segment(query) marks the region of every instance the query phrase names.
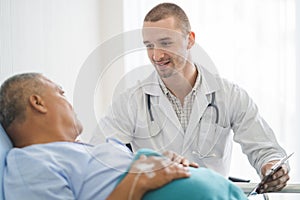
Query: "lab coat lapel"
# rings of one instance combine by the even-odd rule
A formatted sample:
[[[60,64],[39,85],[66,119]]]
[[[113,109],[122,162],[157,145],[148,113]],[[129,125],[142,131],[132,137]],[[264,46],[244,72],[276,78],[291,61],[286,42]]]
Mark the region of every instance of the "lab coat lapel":
[[[166,123],[170,123],[173,124],[176,128],[176,130],[180,131],[181,134],[184,135],[184,132],[180,122],[174,110],[172,105],[166,96],[162,94],[159,99],[159,108],[162,112],[160,113],[164,113],[165,117],[165,119],[168,119],[168,122]],[[166,130],[164,131],[168,131],[170,130]]]
[[[200,71],[201,77],[200,89],[197,92],[192,109],[192,111],[189,119],[189,123],[185,134],[183,147],[182,152],[185,152],[190,146],[194,140],[198,133],[199,132],[195,132],[198,125],[199,125],[201,117],[202,117],[209,103],[209,99],[208,96],[215,92],[219,89],[219,86],[216,79],[216,76],[212,74],[204,68],[200,66],[198,66],[198,70]]]
[[[200,119],[205,111],[209,103],[206,96],[203,92],[199,91],[195,98],[194,104],[193,105],[191,114],[189,119],[189,123],[187,127],[184,139],[183,152],[185,151],[184,149],[190,146],[190,145],[193,141],[195,136],[195,131],[194,131],[197,127],[199,125]]]
[[[158,80],[158,76],[156,72],[154,72],[144,81],[143,86],[144,84],[143,89],[145,94],[150,94],[150,95],[158,97],[156,102],[153,98],[151,100],[153,99],[152,104],[157,104],[158,108],[155,106],[153,106],[153,109],[157,109],[153,112],[158,114],[160,119],[168,119],[167,124],[172,123],[175,128],[176,126],[176,130],[180,131],[181,134],[184,135],[183,129],[175,112],[171,104],[167,98],[163,93],[163,92],[160,87]]]

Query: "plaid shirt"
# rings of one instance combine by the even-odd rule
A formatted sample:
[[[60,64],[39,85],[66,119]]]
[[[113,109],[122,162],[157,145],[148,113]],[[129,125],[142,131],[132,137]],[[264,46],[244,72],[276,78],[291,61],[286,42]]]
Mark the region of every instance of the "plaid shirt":
[[[198,69],[198,74],[194,86],[190,92],[186,97],[185,95],[183,106],[182,106],[180,101],[176,96],[171,93],[160,78],[159,79],[159,83],[161,88],[163,92],[171,103],[175,112],[184,131],[185,132],[188,125],[190,116],[191,114],[192,108],[195,98],[198,87],[199,88],[201,80],[201,76]]]

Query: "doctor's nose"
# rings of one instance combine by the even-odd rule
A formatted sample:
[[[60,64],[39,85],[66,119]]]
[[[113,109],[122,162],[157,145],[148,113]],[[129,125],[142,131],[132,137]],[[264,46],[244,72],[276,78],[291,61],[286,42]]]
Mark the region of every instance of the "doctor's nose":
[[[155,61],[159,61],[163,59],[165,55],[164,51],[162,49],[154,48],[153,51],[152,59]]]

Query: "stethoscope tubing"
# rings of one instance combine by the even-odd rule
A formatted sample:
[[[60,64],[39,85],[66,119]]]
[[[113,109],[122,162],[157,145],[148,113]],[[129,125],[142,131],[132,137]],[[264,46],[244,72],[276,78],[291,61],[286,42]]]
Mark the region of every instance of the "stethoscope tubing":
[[[213,107],[215,109],[216,113],[216,118],[215,123],[218,124],[219,120],[219,110],[216,104],[215,103],[215,92],[212,93],[212,98],[210,103],[209,103],[207,107]],[[154,122],[154,119],[151,106],[151,98],[149,94],[146,94],[147,98],[147,106],[151,122]]]
[[[149,94],[145,94],[147,95],[147,104],[148,110],[150,117],[151,122],[155,121],[154,120],[153,113],[152,115],[151,102],[150,95]]]
[[[207,107],[211,106],[212,107],[215,109],[216,113],[216,117],[215,124],[218,124],[219,120],[219,110],[216,104],[215,103],[215,92],[213,92],[212,95],[211,103],[209,103]]]
[[[151,107],[151,98],[149,94],[146,94],[147,98],[147,106],[149,114],[151,124],[150,127],[151,127],[149,131],[150,131],[150,135],[153,137],[157,135],[160,131],[158,131],[156,130],[154,134],[152,129],[151,131],[152,126],[156,125],[155,128],[159,129],[158,125],[157,124],[154,120],[154,119]],[[207,108],[210,107],[214,108],[216,112],[216,117],[215,122],[217,126],[219,122],[219,110],[216,104],[215,103],[215,92],[212,93],[211,101],[207,106]],[[217,156],[215,154],[209,155],[210,154],[202,155],[195,151],[191,152],[194,154],[199,154],[199,158],[201,159],[206,158],[213,157]],[[214,144],[208,152],[211,152],[215,145]],[[202,120],[202,116],[200,119],[200,123]]]

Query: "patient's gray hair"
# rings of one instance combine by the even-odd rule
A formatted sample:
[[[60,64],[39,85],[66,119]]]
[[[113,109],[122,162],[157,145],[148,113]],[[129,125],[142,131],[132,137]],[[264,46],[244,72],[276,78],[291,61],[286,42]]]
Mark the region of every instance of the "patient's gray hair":
[[[21,122],[25,119],[25,112],[28,101],[29,96],[33,94],[40,94],[42,86],[41,77],[43,76],[39,73],[25,73],[21,74],[15,75],[8,79],[1,85],[0,90],[0,122],[5,130],[10,126],[13,121],[17,119]]]

